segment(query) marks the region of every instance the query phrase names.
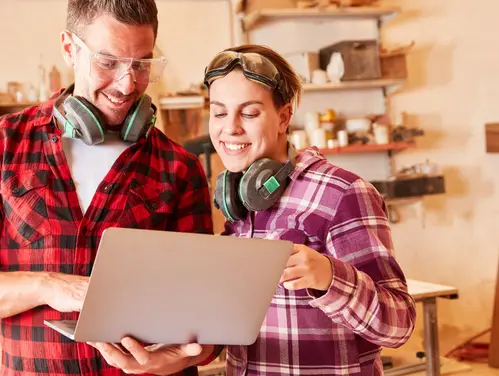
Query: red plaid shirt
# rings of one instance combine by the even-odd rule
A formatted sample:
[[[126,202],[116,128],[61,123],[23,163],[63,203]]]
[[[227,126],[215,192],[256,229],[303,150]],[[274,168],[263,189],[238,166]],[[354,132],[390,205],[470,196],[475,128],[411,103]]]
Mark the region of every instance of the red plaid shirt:
[[[98,188],[90,206],[83,216],[60,139],[61,133],[52,120],[53,98],[39,107],[31,107],[22,112],[0,118],[0,161],[1,171],[0,194],[0,271],[38,271],[68,273],[89,276],[102,232],[109,227],[121,227],[204,233],[212,233],[211,207],[206,178],[198,160],[155,128],[146,139],[142,139],[128,148],[117,160]],[[77,319],[79,313],[60,313],[45,305],[1,321],[2,375],[101,375],[110,376],[123,375],[121,371],[108,365],[96,350],[84,343],[75,343],[43,325],[44,319]],[[198,375],[195,367],[184,371],[181,375]],[[209,363],[218,353],[218,349],[205,363]]]

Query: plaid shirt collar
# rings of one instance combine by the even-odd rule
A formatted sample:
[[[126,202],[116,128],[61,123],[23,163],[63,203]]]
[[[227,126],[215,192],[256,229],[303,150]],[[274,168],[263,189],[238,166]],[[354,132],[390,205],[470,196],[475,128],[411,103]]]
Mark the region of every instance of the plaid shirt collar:
[[[62,93],[65,89],[61,89],[55,93],[45,102],[39,105],[36,117],[32,123],[32,125],[36,127],[41,126],[52,124],[56,124],[56,122],[53,113],[53,108],[56,100]]]
[[[293,181],[294,181],[301,177],[309,168],[309,167],[317,162],[326,159],[319,151],[318,147],[309,147],[303,151],[298,154],[296,158],[296,165],[289,177]]]

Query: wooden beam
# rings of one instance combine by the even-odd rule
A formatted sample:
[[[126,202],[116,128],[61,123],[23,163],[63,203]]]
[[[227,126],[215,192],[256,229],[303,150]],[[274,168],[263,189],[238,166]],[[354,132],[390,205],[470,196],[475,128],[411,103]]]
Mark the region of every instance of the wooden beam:
[[[486,124],[485,124],[486,146],[486,152],[489,153],[499,153],[499,123],[488,123]]]
[[[490,367],[495,368],[499,368],[499,267],[496,277],[496,281],[495,296],[493,312],[492,323],[491,336],[489,348],[489,352],[488,363]],[[496,125],[499,127],[499,124]]]

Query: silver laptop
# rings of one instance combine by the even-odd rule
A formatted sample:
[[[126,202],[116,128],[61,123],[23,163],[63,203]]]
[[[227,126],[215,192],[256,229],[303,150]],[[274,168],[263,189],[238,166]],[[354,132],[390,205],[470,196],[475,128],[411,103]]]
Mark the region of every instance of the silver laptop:
[[[184,344],[194,341],[201,344],[249,345],[255,342],[281,276],[292,250],[292,243],[288,241],[230,237],[210,235],[120,228],[110,228],[104,231],[98,250],[83,307],[77,322],[46,320],[45,324],[77,342],[102,342],[119,343],[124,336],[130,336],[144,343]]]

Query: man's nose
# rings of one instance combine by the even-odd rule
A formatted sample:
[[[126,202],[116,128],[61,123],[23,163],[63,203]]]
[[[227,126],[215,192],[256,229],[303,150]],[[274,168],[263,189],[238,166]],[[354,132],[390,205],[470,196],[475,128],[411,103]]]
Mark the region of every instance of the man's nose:
[[[129,70],[127,70],[117,81],[119,91],[124,95],[128,95],[132,94],[135,90],[135,85],[133,73]]]

